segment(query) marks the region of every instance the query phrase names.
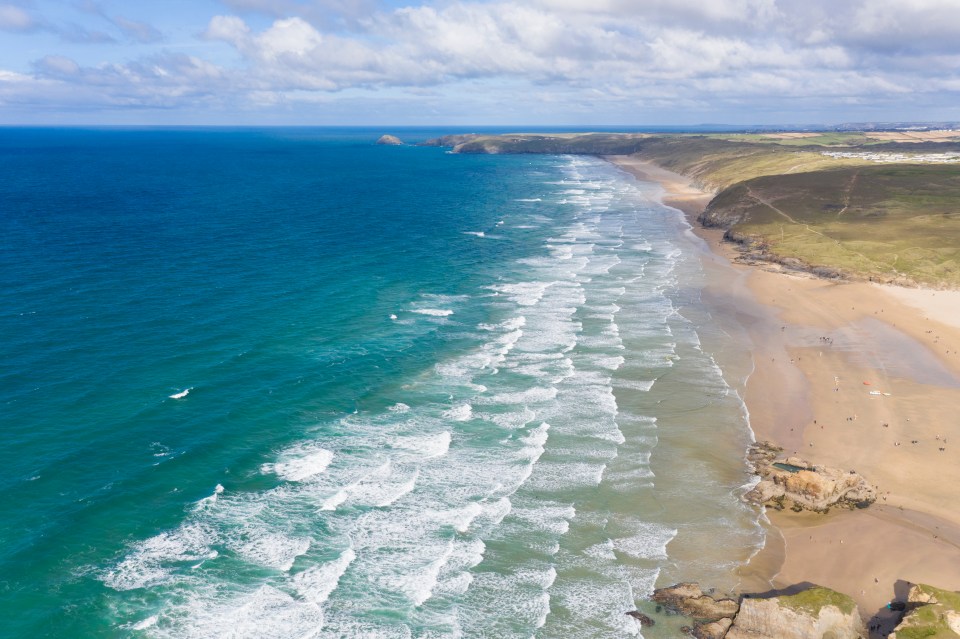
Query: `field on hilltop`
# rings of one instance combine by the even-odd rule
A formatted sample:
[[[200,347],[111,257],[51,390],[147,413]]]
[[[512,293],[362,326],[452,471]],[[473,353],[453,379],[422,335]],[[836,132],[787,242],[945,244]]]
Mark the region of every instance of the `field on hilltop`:
[[[700,220],[706,225],[725,228],[727,237],[740,243],[748,255],[828,275],[913,285],[960,287],[960,131],[864,131],[793,132],[785,131],[743,134],[528,134],[457,136],[444,140],[458,153],[550,153],[607,155],[633,155],[689,177],[701,188],[717,193]]]

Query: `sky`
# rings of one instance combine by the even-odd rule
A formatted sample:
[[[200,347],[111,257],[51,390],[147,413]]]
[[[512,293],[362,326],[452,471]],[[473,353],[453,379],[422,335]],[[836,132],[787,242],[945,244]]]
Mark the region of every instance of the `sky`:
[[[0,124],[448,125],[553,125],[834,124],[846,122],[960,121],[960,0],[475,0],[0,0]]]

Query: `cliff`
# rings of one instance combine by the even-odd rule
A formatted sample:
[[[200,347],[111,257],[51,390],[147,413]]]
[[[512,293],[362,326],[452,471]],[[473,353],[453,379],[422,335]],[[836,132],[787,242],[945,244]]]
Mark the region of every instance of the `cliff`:
[[[960,635],[960,593],[947,591],[923,584],[918,584],[911,587],[908,597],[906,613],[893,634],[889,635],[889,639],[957,639]]]
[[[684,632],[696,639],[865,639],[867,633],[856,605],[850,597],[820,586],[813,586],[794,594],[759,598],[746,595],[739,602],[728,598],[718,599],[703,593],[697,583],[683,583],[654,591],[651,600],[658,604],[657,612],[665,608],[668,614],[678,614],[690,619],[693,626],[684,626]]]

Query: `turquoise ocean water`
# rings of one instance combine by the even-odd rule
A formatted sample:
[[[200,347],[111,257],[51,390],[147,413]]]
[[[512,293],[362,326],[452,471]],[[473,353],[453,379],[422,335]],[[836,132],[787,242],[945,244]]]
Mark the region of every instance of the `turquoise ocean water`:
[[[374,146],[378,131],[339,129],[4,130],[0,131],[0,428],[0,637],[616,637],[640,635],[636,623],[624,615],[661,580],[697,579],[731,588],[734,568],[763,541],[755,512],[738,501],[747,478],[740,458],[750,435],[735,380],[724,380],[713,356],[728,334],[699,302],[701,246],[676,212],[657,203],[658,191],[598,159],[566,156],[460,156],[435,148]],[[671,636],[669,629],[649,629],[646,637]]]

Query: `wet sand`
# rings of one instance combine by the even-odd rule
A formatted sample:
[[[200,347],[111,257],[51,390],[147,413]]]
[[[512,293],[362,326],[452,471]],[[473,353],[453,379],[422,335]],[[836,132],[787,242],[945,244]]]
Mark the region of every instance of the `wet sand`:
[[[774,265],[749,265],[732,262],[738,254],[733,246],[723,242],[721,231],[700,228],[695,219],[714,195],[700,191],[685,178],[630,156],[606,158],[641,178],[659,182],[664,189],[664,202],[685,212],[696,233],[713,249],[704,258],[709,283],[702,297],[722,317],[740,324],[755,365],[743,392],[757,440],[769,440],[815,463],[855,470],[877,486],[882,498],[871,508],[853,511],[835,510],[827,515],[768,511],[771,523],[766,546],[741,572],[744,591],[759,591],[810,581],[854,596],[867,621],[908,588],[907,582],[921,582],[960,591],[960,395],[960,292],[901,289],[858,282],[834,282],[780,269]]]

